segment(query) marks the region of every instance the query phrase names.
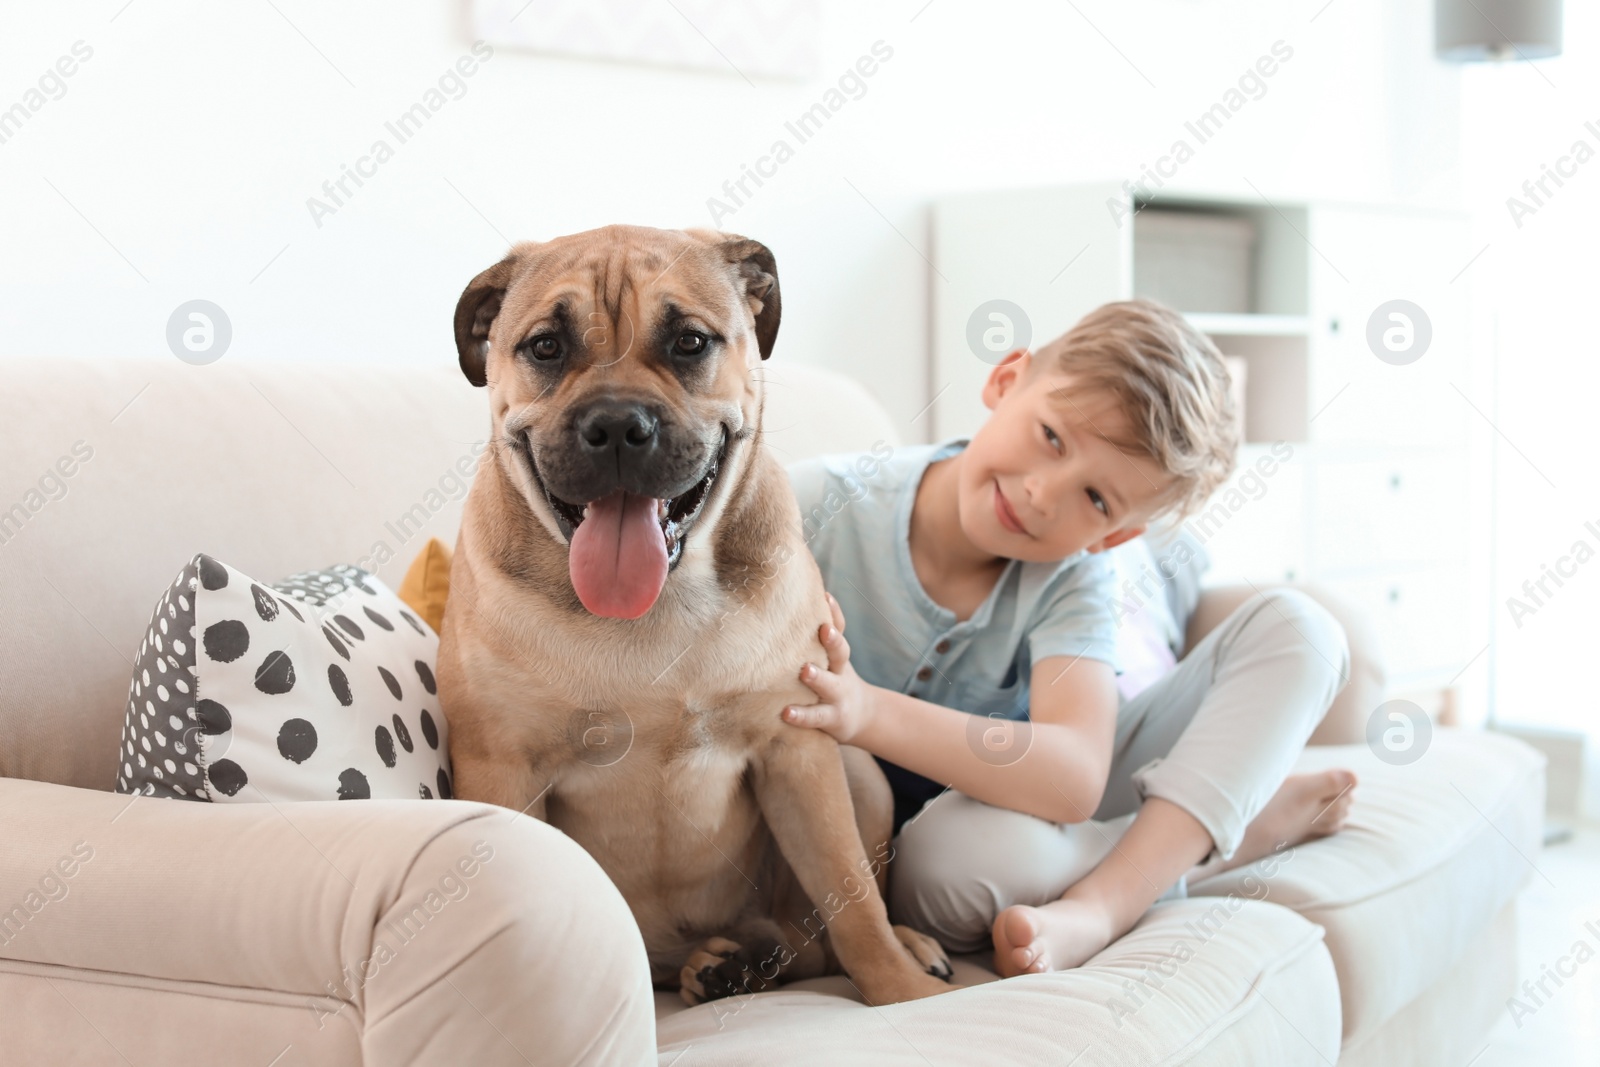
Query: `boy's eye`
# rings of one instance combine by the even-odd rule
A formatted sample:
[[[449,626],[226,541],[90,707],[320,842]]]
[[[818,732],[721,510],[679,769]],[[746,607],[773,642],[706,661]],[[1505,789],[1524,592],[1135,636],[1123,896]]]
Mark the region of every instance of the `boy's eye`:
[[[1093,506],[1097,508],[1104,516],[1109,517],[1109,508],[1104,498],[1094,488],[1088,488],[1086,492]]]
[[[1046,424],[1041,423],[1046,439],[1055,447],[1060,444],[1060,439],[1050,427]]]

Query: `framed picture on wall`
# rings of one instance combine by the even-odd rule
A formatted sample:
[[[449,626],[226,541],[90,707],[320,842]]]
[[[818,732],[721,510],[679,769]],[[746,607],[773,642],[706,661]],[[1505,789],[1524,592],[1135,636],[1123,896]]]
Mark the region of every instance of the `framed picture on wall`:
[[[820,0],[468,0],[473,35],[496,45],[557,55],[715,70],[746,78],[807,79],[816,73],[820,48]]]

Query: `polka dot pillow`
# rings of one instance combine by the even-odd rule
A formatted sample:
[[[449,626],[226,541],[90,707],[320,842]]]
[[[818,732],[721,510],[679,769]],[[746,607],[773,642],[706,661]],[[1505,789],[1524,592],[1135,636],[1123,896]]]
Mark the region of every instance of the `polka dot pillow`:
[[[117,792],[216,802],[280,802],[343,799],[452,797],[446,730],[432,669],[439,647],[437,634],[371,573],[349,565],[302,573],[266,586],[205,554],[196,554],[158,602],[137,655],[122,732]]]

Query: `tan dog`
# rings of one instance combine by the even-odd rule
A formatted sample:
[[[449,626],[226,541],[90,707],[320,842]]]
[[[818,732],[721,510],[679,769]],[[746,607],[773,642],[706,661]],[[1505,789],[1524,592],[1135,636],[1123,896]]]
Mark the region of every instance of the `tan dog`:
[[[470,489],[455,557],[437,671],[458,797],[495,803],[547,820],[584,846],[615,882],[638,920],[657,986],[678,987],[689,1004],[844,969],[871,1004],[889,1003],[947,992],[950,965],[935,940],[888,922],[884,901],[892,815],[890,788],[869,753],[780,721],[781,707],[817,699],[797,678],[802,662],[826,663],[817,630],[831,615],[786,473],[763,443],[760,362],[771,354],[781,313],[774,258],[759,242],[712,232],[610,227],[542,243],[524,243],[472,280],[460,298],[454,321],[461,367],[472,384],[489,386],[493,444]]]

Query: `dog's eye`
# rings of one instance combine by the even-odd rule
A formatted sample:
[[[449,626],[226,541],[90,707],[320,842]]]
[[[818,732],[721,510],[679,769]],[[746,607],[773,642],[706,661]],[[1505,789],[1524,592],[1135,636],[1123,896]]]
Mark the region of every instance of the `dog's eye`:
[[[560,342],[556,337],[549,335],[542,335],[524,343],[524,347],[538,360],[550,360],[559,357],[561,350]]]
[[[697,332],[689,331],[679,336],[674,345],[674,350],[677,354],[686,355],[695,355],[704,351],[708,340],[704,335]]]

